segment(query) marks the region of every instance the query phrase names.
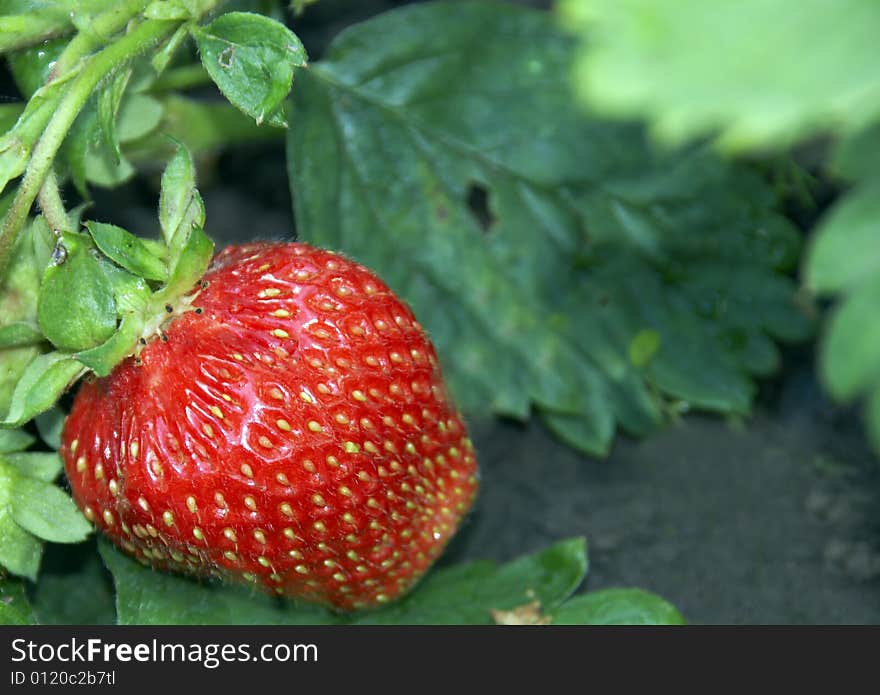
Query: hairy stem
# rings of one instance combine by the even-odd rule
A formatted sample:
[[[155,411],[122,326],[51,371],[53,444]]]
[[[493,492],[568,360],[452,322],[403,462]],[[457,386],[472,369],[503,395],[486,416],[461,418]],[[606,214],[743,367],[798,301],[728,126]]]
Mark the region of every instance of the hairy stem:
[[[70,221],[63,202],[54,170],[50,169],[38,194],[38,204],[43,215],[52,230],[72,231]]]
[[[72,68],[79,60],[93,51],[99,46],[108,43],[113,35],[125,27],[127,23],[142,12],[146,4],[143,0],[124,0],[112,4],[111,8],[97,15],[90,20],[88,30],[79,32],[69,43],[58,59],[53,67],[50,79],[63,74]]]

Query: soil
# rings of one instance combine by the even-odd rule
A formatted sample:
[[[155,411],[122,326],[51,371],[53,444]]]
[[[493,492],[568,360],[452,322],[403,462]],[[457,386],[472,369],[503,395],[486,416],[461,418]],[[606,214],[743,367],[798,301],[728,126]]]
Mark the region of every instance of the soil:
[[[481,495],[473,513],[444,556],[443,564],[488,557],[502,562],[576,535],[588,540],[590,567],[585,590],[634,585],[657,593],[676,604],[690,622],[732,624],[880,624],[880,463],[867,447],[857,414],[831,406],[816,382],[811,354],[802,350],[786,355],[787,372],[764,385],[753,416],[741,422],[692,413],[646,441],[619,436],[607,460],[586,457],[559,443],[534,419],[527,423],[471,418],[469,424],[482,470]],[[207,187],[203,186],[211,234],[221,244],[257,238],[293,239],[293,232],[282,152],[253,150],[222,156]],[[148,233],[155,217],[155,200],[129,187],[99,196],[95,219],[103,219],[102,210],[133,230]]]
[[[694,623],[753,624],[825,624],[880,623],[880,465],[866,445],[857,415],[830,405],[815,380],[813,358],[807,351],[787,354],[787,371],[763,389],[753,417],[739,422],[691,414],[645,442],[620,436],[606,461],[585,457],[558,443],[535,419],[526,424],[489,419],[470,423],[482,470],[482,493],[475,510],[443,558],[443,564],[484,557],[505,561],[568,537],[585,536],[589,543],[590,569],[585,589],[638,585],[671,600]],[[212,175],[199,170],[211,234],[221,244],[253,238],[294,238],[282,151],[240,150],[220,157]],[[346,24],[405,2],[348,2],[321,0],[296,27],[314,58],[319,56],[330,37]],[[94,218],[110,220],[148,234],[155,226],[155,193],[140,185],[98,195]]]

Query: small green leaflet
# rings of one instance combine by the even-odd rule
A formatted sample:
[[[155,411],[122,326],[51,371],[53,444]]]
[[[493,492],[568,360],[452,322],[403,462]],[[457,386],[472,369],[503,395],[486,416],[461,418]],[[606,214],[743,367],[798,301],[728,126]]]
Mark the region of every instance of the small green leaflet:
[[[500,567],[489,561],[480,561],[432,570],[414,590],[399,602],[382,609],[347,616],[334,613],[313,606],[275,601],[263,595],[240,588],[199,584],[194,581],[150,569],[125,556],[106,541],[100,542],[101,554],[116,583],[118,620],[120,624],[400,624],[493,624],[493,611],[509,610],[537,601],[544,612],[572,619],[591,615],[578,604],[579,598],[568,599],[587,571],[584,539],[571,539],[556,544],[541,552],[523,557]],[[639,592],[633,595],[635,604],[629,607],[629,615],[639,622],[649,622],[643,594]],[[603,612],[594,609],[592,613],[603,620],[612,612],[622,621],[627,607],[625,599],[618,599],[615,606]],[[656,611],[651,614],[658,623],[665,616],[675,623],[677,614],[673,609],[666,613]]]
[[[205,223],[204,205],[196,188],[195,169],[191,154],[185,146],[177,142],[175,153],[163,172],[161,183],[159,211],[159,219],[165,244],[172,249],[177,249],[184,241],[191,228],[196,227],[203,228]]]
[[[587,453],[606,453],[617,426],[641,436],[657,427],[668,410],[699,408],[728,413],[748,413],[755,388],[752,377],[771,374],[780,359],[774,340],[804,339],[811,327],[795,301],[795,284],[788,276],[799,255],[799,234],[775,209],[773,190],[748,167],[728,164],[703,149],[656,153],[639,127],[600,120],[581,111],[568,82],[577,47],[546,14],[492,3],[440,3],[403,7],[346,30],[333,42],[324,59],[303,72],[291,100],[291,115],[298,125],[288,131],[288,166],[300,238],[350,255],[377,271],[410,304],[433,338],[457,403],[467,411],[487,411],[525,419],[534,407],[561,438]]]
[[[275,126],[287,126],[283,110],[283,101],[291,88],[295,68],[305,67],[307,60],[305,50],[297,37],[281,23],[264,16],[245,12],[228,12],[203,27],[194,27],[192,31],[199,50],[202,63],[220,90],[231,103],[255,119],[258,124],[265,122]]]
[[[802,0],[793,14],[788,0],[739,0],[732,2],[697,0],[564,0],[557,8],[564,25],[583,35],[583,46],[575,74],[576,86],[587,103],[605,112],[627,117],[647,117],[658,134],[674,141],[717,133],[723,147],[741,149],[759,146],[781,147],[825,128],[853,132],[880,116],[880,73],[877,69],[875,48],[880,6],[875,0]]]
[[[138,237],[117,226],[100,222],[88,221],[85,225],[96,245],[105,255],[117,264],[135,275],[149,280],[162,281],[167,279],[168,271],[164,262],[153,253],[151,249]]]

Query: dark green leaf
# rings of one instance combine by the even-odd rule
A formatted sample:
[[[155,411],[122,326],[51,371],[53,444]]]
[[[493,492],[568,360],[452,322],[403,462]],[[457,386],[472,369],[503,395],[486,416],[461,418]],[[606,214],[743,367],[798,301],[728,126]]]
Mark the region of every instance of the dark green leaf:
[[[84,371],[84,366],[71,356],[56,351],[38,356],[31,361],[18,381],[13,392],[8,411],[3,421],[0,421],[0,427],[17,427],[27,422],[37,415],[53,407],[63,393]]]
[[[751,376],[768,374],[778,363],[774,339],[803,339],[811,326],[795,303],[795,284],[781,274],[792,269],[799,254],[799,232],[776,212],[773,190],[751,170],[701,150],[655,154],[637,127],[592,119],[574,103],[567,82],[575,47],[546,14],[489,3],[430,3],[390,12],[341,33],[323,60],[304,71],[290,100],[297,126],[288,131],[288,164],[299,235],[305,240],[349,254],[374,269],[411,304],[433,338],[458,404],[466,410],[495,412],[524,419],[536,403],[556,433],[586,452],[604,454],[617,424],[638,435],[654,430],[666,409],[664,395],[685,401],[689,407],[747,413],[755,390]],[[660,342],[647,365],[633,365],[629,349],[638,335],[657,335]],[[395,41],[375,42],[374,36],[393,36]]]
[[[41,624],[79,625],[116,624],[116,618],[112,580],[102,563],[93,541],[76,545],[48,544],[43,560],[39,580],[33,589],[31,603],[34,613]]]
[[[332,624],[340,620],[327,611],[306,606],[296,610],[291,604],[283,603],[242,588],[209,586],[173,575],[161,573],[143,566],[123,554],[103,539],[100,544],[101,555],[115,582],[117,615],[119,624],[191,624],[200,625],[223,624]]]
[[[854,131],[876,119],[880,112],[880,78],[874,53],[876,29],[880,24],[880,5],[873,0],[840,0],[802,3],[793,15],[788,0],[740,0],[736,2],[706,2],[702,0],[564,0],[559,8],[565,24],[581,32],[585,42],[576,73],[576,85],[588,103],[610,113],[627,117],[648,117],[660,135],[675,140],[719,132],[722,145],[736,148],[784,145],[827,128]]]
[[[71,498],[55,485],[33,478],[18,475],[13,477],[10,489],[10,513],[15,522],[25,530],[44,540],[62,543],[75,543],[84,540],[92,531],[92,527],[79,510]]]
[[[283,101],[291,88],[295,68],[306,66],[306,52],[299,39],[281,23],[264,16],[240,12],[230,12],[219,17],[206,26],[192,30],[203,65],[220,90],[231,103],[256,120],[258,124],[264,121],[275,126],[284,126]]]
[[[40,327],[47,339],[59,348],[69,350],[83,350],[99,344],[108,339],[116,327],[117,315],[112,288],[85,236],[65,233],[62,242],[65,249],[63,261],[49,267],[45,272],[41,283],[38,313]]]
[[[345,617],[314,607],[272,600],[237,588],[207,586],[182,578],[155,572],[126,557],[107,543],[101,542],[101,553],[116,582],[118,620],[124,624],[229,624],[240,623],[273,624],[391,623],[412,624],[492,624],[492,610],[509,609],[537,599],[548,611],[555,610],[579,584],[586,570],[585,546],[581,538],[559,543],[540,553],[524,557],[499,568],[490,562],[479,562],[436,570],[400,602],[383,609]]]
[[[382,610],[356,617],[354,621],[359,624],[489,624],[493,622],[492,611],[512,609],[537,600],[544,611],[553,611],[578,587],[587,571],[585,540],[576,538],[558,543],[541,552],[520,558],[500,567],[488,562],[480,562],[440,569],[428,575],[418,587],[401,601]]]
[[[579,595],[569,600],[553,613],[552,623],[558,625],[684,625],[684,619],[676,608],[658,596],[639,589],[608,589]]]
[[[168,277],[168,272],[163,261],[155,256],[150,249],[136,236],[117,226],[100,222],[88,221],[86,226],[97,247],[109,258],[123,268],[138,276],[149,280],[164,281]]]
[[[0,625],[33,625],[37,622],[33,611],[27,600],[24,584],[20,581],[0,576]]]

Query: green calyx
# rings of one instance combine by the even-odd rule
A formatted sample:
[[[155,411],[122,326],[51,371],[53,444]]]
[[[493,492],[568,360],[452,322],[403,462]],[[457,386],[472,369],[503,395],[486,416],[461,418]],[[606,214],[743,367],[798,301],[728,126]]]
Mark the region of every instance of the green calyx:
[[[204,232],[204,206],[196,188],[193,164],[189,152],[180,144],[162,179],[159,220],[162,228],[161,240],[142,239],[117,226],[88,220],[81,231],[52,230],[41,215],[33,221],[26,239],[30,246],[30,265],[40,279],[38,288],[28,288],[27,306],[15,323],[0,328],[0,361],[6,359],[9,348],[32,345],[31,359],[19,369],[10,395],[0,405],[0,427],[17,427],[51,407],[65,390],[87,372],[106,377],[118,363],[138,352],[147,342],[160,335],[171,320],[192,308],[192,301],[201,289],[197,286],[213,256],[213,244]]]

